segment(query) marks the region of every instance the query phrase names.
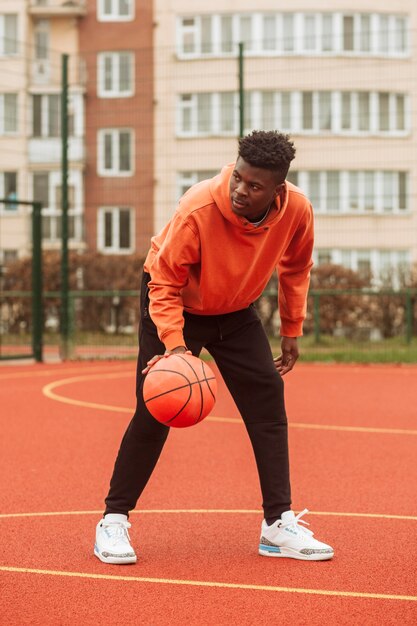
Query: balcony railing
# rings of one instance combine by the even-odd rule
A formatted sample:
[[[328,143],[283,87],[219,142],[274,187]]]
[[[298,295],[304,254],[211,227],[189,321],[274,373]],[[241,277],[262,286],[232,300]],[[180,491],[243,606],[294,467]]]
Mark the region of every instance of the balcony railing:
[[[68,16],[71,17],[83,16],[87,14],[86,0],[30,0],[29,9],[29,13],[34,16],[43,18],[62,17]]]
[[[31,66],[31,87],[46,86],[56,87],[61,86],[62,81],[61,54],[53,52],[50,58],[45,59],[33,60]],[[86,67],[85,60],[75,55],[71,55],[69,62],[69,84],[72,86],[78,85],[79,87],[84,88],[86,84]]]

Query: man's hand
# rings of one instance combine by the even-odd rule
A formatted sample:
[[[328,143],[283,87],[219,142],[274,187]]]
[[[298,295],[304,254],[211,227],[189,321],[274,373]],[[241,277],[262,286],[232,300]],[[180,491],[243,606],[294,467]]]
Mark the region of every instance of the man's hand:
[[[163,355],[156,355],[150,359],[147,363],[147,367],[142,370],[142,374],[147,374],[153,365],[161,359],[166,358],[173,354],[183,353],[188,354],[192,354],[190,350],[189,350],[184,346],[179,346],[171,350],[166,350]]]
[[[282,376],[293,369],[295,363],[299,356],[299,351],[296,337],[282,337],[281,342],[281,355],[273,360],[279,373]]]

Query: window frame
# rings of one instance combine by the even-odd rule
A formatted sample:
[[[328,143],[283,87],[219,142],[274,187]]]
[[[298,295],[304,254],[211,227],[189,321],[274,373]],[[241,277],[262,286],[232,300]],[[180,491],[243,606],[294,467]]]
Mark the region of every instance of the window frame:
[[[189,138],[194,137],[211,137],[215,136],[228,137],[235,136],[238,131],[238,124],[239,122],[237,113],[238,93],[234,91],[227,90],[222,92],[202,92],[178,94],[177,99],[177,122],[176,135],[179,137]],[[221,130],[223,119],[221,106],[222,98],[226,94],[231,95],[231,99],[232,105],[231,110],[232,116],[231,121],[233,126],[228,130]],[[199,113],[199,103],[208,95],[210,115],[208,130],[200,130],[203,118]],[[188,110],[189,120],[189,129],[184,130],[184,113]]]
[[[8,58],[11,57],[15,57],[20,54],[19,47],[19,13],[12,13],[6,12],[0,14],[0,58],[4,57]],[[7,36],[6,19],[8,17],[14,17],[16,25],[15,29],[16,39],[9,39]],[[8,44],[10,47],[10,41],[13,45],[14,49],[13,51],[7,51]],[[5,41],[8,40],[8,43]]]
[[[252,127],[263,127],[264,93],[273,100],[271,111],[275,121],[275,127],[290,133],[308,136],[391,137],[407,137],[410,133],[409,95],[405,93],[389,92],[389,130],[379,130],[379,105],[380,95],[387,92],[361,91],[339,91],[321,90],[289,91],[251,90],[246,92],[246,108],[245,123],[249,132]],[[176,126],[176,136],[185,138],[202,137],[230,136],[238,132],[238,92],[227,91],[218,92],[207,92],[181,93],[177,95]],[[221,130],[221,102],[223,94],[233,94],[233,108],[234,130],[226,131]],[[198,104],[202,97],[209,96],[211,121],[209,130],[204,131],[198,130],[200,122]],[[362,129],[358,127],[360,103],[367,113],[366,124]],[[327,128],[321,128],[324,109],[327,113],[326,120]],[[345,101],[349,116],[343,119]],[[305,117],[305,104],[308,104],[309,118]],[[404,124],[404,128],[396,128],[399,119]],[[246,124],[249,118],[253,124]],[[187,129],[183,122],[187,120]],[[305,127],[308,120],[309,126]]]
[[[59,139],[61,136],[61,96],[57,93],[31,93],[32,107],[32,132],[31,137],[35,139]],[[57,111],[57,134],[49,134],[49,132],[51,121],[51,115],[53,111],[51,104],[51,98],[55,98],[58,104]],[[40,134],[35,134],[35,98],[38,98],[40,102]]]
[[[135,209],[130,206],[100,206],[97,211],[97,250],[104,254],[114,255],[115,254],[132,254],[135,250],[135,239],[136,217]],[[120,242],[120,219],[121,211],[128,211],[129,215],[130,243],[129,248],[120,248],[120,246],[114,244],[114,241]],[[112,244],[109,248],[105,246],[105,216],[110,213],[112,217]]]
[[[129,50],[120,50],[118,51],[102,51],[97,54],[97,96],[102,99],[109,98],[128,98],[134,96],[135,92],[135,53]],[[121,91],[116,87],[120,81],[120,64],[122,55],[126,55],[129,59],[130,83],[129,90]],[[106,58],[111,58],[111,70],[112,74],[111,78],[112,86],[112,90],[106,90],[106,67],[105,69]]]
[[[47,176],[47,182],[48,206],[42,206],[42,223],[43,239],[46,244],[54,244],[59,243],[62,239],[61,231],[62,225],[62,212],[57,200],[59,196],[57,192],[62,186],[61,175],[59,170],[51,170],[43,169],[32,172],[31,179],[32,198],[34,198],[34,182],[36,174]],[[73,234],[69,233],[69,241],[79,244],[83,242],[83,224],[82,220],[83,214],[83,185],[81,173],[75,170],[69,172],[69,178],[68,182],[70,190],[70,194],[73,198],[73,204],[68,207],[69,228],[73,230]],[[51,231],[48,236],[44,231],[47,220]]]
[[[245,46],[245,55],[250,56],[347,56],[407,58],[411,56],[410,43],[410,18],[409,14],[356,11],[272,11],[229,13],[195,14],[184,14],[176,17],[176,49],[178,59],[229,57],[237,54],[243,22],[250,33],[259,33],[259,39],[252,39],[251,46]],[[232,42],[224,42],[222,34],[224,17],[231,20]],[[212,21],[204,32],[210,32],[211,45],[209,51],[204,51],[203,40],[203,19]],[[381,49],[379,32],[381,20],[387,20],[386,49]],[[349,35],[349,47],[345,50],[345,39]],[[346,24],[351,24],[351,32],[345,32]],[[312,36],[309,23],[315,25]],[[294,37],[294,33],[299,33],[299,37]],[[187,38],[191,39],[191,44],[187,42]]]
[[[11,137],[19,135],[19,92],[2,92],[0,95],[0,136],[7,137]],[[15,115],[16,127],[12,130],[6,130],[6,96],[14,96],[16,101],[15,105],[16,117]]]
[[[397,216],[409,215],[411,211],[410,183],[411,173],[407,170],[296,170],[298,179],[298,186],[303,189],[312,204],[317,215],[376,216]],[[339,202],[337,209],[330,209],[327,205],[329,183],[328,176],[329,172],[338,174],[338,183]],[[388,177],[392,177],[391,194],[391,206],[387,211],[384,207],[385,197],[383,191],[387,184]],[[371,197],[372,206],[367,205],[369,183],[371,184],[372,192]],[[312,187],[313,182],[313,175],[318,195],[317,199]],[[351,175],[356,177],[355,185],[352,184]],[[352,206],[352,199],[356,199],[357,207]],[[350,195],[350,190],[354,190],[354,194]]]
[[[130,10],[128,15],[122,15],[114,8],[118,6],[119,0],[110,0],[112,5],[112,12],[109,14],[105,13],[105,4],[106,0],[98,0],[97,5],[97,20],[100,22],[127,22],[135,20],[135,0],[127,0],[130,6]]]
[[[359,262],[369,260],[369,265],[372,283],[377,286],[383,279],[383,274],[387,267],[394,269],[394,280],[404,266],[410,267],[412,255],[410,249],[392,248],[376,248],[372,247],[362,248],[350,248],[316,247],[313,252],[313,259],[314,263],[317,267],[321,265],[320,256],[330,260],[330,263],[341,266],[355,272],[359,272]],[[400,287],[398,283],[396,288]]]
[[[18,203],[14,201],[18,199],[19,171],[17,170],[0,170],[0,198],[8,199],[10,200],[10,204],[6,202],[0,204],[0,215],[15,215],[20,212],[20,207]],[[13,192],[16,196],[12,198],[7,198],[6,190],[6,175],[14,175],[15,179],[14,190]]]
[[[33,47],[34,61],[46,63],[50,57],[50,52],[51,26],[48,19],[40,19],[35,22],[33,30],[34,43]],[[42,43],[41,41],[42,36],[46,40]]]
[[[217,170],[206,169],[204,170],[188,170],[176,171],[177,202],[184,194],[188,189],[199,182],[212,178],[220,172]]]
[[[100,128],[97,134],[97,174],[102,177],[132,177],[135,172],[135,131],[131,128]],[[129,133],[130,137],[129,143],[130,147],[130,166],[129,170],[121,170],[113,165],[117,162],[120,166],[120,133]],[[105,136],[110,134],[112,143],[112,167],[106,170],[105,163],[106,158],[105,151]]]

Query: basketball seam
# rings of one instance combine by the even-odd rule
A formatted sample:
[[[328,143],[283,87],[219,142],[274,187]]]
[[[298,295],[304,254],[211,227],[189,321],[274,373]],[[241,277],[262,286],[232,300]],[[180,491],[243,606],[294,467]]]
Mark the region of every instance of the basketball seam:
[[[209,391],[213,399],[215,400],[215,396],[208,382],[210,380],[215,380],[215,376],[208,378],[205,370],[205,366],[203,361],[201,361],[201,367],[203,376],[203,380],[200,382],[206,382]],[[200,417],[197,421],[197,422],[201,421],[201,415]]]
[[[196,382],[199,384],[200,398],[200,411],[197,419],[195,423],[199,423],[203,410],[203,393],[201,383],[199,380],[197,372],[195,370],[191,364],[179,354],[175,355],[177,356],[184,362],[188,365],[193,372],[197,380]]]
[[[145,404],[155,399],[168,394],[174,391],[180,390],[185,388],[189,386],[195,385],[199,383],[199,381],[195,381],[193,382],[187,381],[187,384],[186,384],[176,387],[169,389],[169,391],[165,391],[162,393],[153,396],[148,398],[145,400]],[[215,379],[214,375],[213,377],[207,379],[207,380],[211,380]],[[166,371],[171,372],[171,370],[157,370],[160,371]],[[213,396],[214,398],[214,394],[212,394]]]

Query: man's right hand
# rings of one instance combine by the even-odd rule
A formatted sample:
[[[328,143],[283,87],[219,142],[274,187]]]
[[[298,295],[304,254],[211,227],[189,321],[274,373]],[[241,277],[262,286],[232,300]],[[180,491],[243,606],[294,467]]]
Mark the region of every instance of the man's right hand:
[[[161,359],[166,358],[173,354],[192,354],[190,350],[189,350],[184,346],[179,346],[171,350],[166,350],[163,355],[156,355],[150,359],[147,363],[147,367],[142,370],[142,374],[147,374],[153,365]]]

